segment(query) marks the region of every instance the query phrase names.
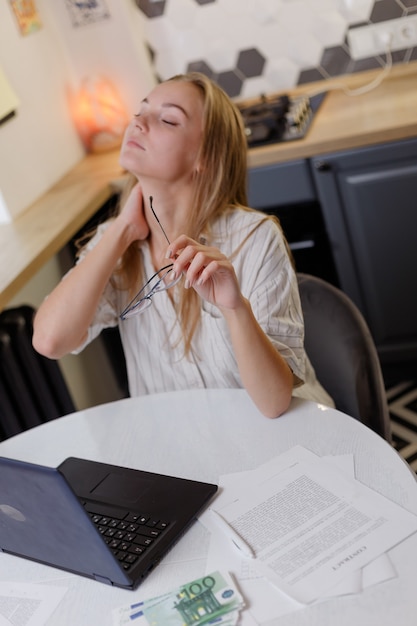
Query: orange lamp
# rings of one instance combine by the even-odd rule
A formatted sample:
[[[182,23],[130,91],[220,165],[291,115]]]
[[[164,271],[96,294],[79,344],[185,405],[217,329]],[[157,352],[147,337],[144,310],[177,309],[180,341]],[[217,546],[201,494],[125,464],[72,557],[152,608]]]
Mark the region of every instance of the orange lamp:
[[[108,79],[102,77],[85,79],[77,93],[70,94],[70,105],[73,118],[77,129],[87,151],[97,153],[117,149],[121,144],[123,135],[129,120],[125,107],[116,89]]]

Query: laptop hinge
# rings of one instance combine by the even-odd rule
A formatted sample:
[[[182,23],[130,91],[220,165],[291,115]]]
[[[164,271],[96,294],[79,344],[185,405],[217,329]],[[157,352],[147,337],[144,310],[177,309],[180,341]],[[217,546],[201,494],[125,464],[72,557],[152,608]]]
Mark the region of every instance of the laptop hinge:
[[[94,574],[93,575],[94,579],[99,582],[109,585],[111,585],[113,584],[109,578]]]

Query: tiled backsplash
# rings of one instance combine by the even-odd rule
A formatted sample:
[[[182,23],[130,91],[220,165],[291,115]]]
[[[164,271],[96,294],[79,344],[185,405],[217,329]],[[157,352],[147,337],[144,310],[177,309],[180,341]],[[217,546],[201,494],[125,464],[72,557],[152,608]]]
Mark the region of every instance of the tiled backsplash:
[[[417,0],[177,0],[135,0],[144,20],[144,30],[157,79],[165,79],[175,74],[194,69],[209,75],[233,97],[241,98],[288,89],[296,85],[383,66],[386,58],[377,56],[355,61],[351,58],[347,38],[348,29],[369,24],[417,14]],[[392,53],[392,63],[406,63],[417,58],[417,48],[410,48]]]

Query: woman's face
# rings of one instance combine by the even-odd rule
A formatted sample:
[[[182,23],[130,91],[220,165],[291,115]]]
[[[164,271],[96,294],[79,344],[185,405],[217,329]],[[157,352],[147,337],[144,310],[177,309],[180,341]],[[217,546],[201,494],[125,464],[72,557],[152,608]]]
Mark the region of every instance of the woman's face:
[[[160,84],[142,101],[139,111],[134,117],[126,130],[121,150],[120,161],[121,165],[142,180],[146,178],[170,182],[189,182],[198,165],[197,158],[202,138],[203,128],[203,98],[199,89],[194,84],[181,81],[173,81]]]

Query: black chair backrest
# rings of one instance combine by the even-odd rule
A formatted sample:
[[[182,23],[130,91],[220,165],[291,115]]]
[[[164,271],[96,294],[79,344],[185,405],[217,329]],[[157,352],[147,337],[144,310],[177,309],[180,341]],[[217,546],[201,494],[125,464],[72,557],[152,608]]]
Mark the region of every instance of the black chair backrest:
[[[337,409],[358,419],[387,440],[391,440],[390,420],[384,383],[378,355],[372,336],[362,314],[350,298],[344,292],[322,279],[308,274],[298,273],[298,281],[305,326],[305,349],[321,383],[334,400]]]

